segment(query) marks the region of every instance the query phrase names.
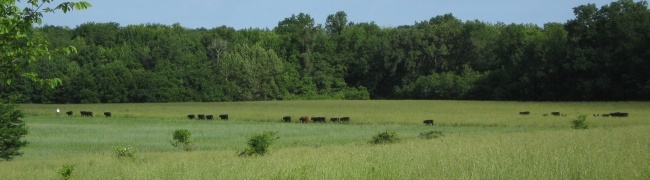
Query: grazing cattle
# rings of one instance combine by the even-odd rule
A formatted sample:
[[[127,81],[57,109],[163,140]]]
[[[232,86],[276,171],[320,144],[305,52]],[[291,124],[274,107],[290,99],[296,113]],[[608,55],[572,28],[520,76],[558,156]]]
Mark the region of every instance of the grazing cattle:
[[[205,120],[205,115],[203,114],[198,114],[198,119],[201,120]]]
[[[84,116],[93,117],[93,113],[90,111],[80,111],[81,116]]]
[[[340,121],[344,123],[349,123],[350,119],[349,117],[343,117],[339,119],[341,120]]]
[[[602,114],[602,117],[609,117],[611,115],[609,114]]]
[[[221,118],[219,119],[224,120],[228,120],[228,114],[222,114],[218,116]]]
[[[560,112],[552,112],[551,115],[556,116],[560,116]]]
[[[520,115],[528,115],[531,113],[528,111],[522,111],[524,112],[519,112]]]
[[[73,111],[68,111],[67,110],[66,115],[71,116],[73,115]]]
[[[195,115],[194,114],[190,114],[186,116],[191,120],[195,118]]]
[[[206,119],[209,120],[213,120],[214,119],[213,115],[206,115]]]
[[[628,113],[622,112],[613,112],[615,113],[610,113],[610,116],[613,117],[627,117],[628,115]]]
[[[425,120],[422,122],[426,125],[434,125],[434,121],[432,120]]]
[[[318,122],[325,123],[325,119],[327,118],[323,117],[313,117],[310,119],[314,122]]]
[[[291,117],[289,116],[285,116],[281,119],[283,119],[283,122],[291,122]]]
[[[301,118],[300,116],[300,121],[303,123],[308,123],[309,119],[309,117],[307,116],[302,116]]]
[[[111,112],[104,112],[104,115],[107,117],[111,117],[112,113],[111,115]]]
[[[594,117],[596,117],[600,116],[600,114],[593,114]]]
[[[330,121],[333,123],[338,123],[340,118],[332,117],[334,118],[330,118]]]
[[[624,112],[623,112],[619,115],[622,115],[619,117],[628,117],[628,113]]]

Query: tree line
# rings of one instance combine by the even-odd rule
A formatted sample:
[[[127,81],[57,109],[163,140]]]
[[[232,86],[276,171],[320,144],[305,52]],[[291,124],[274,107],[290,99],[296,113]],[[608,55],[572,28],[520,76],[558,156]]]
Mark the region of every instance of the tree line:
[[[301,13],[285,18],[273,29],[236,29],[224,26],[209,29],[203,28],[190,29],[177,25],[148,24],[121,26],[117,23],[86,23],[73,28],[54,26],[32,28],[29,37],[45,39],[52,48],[75,46],[77,54],[38,58],[27,68],[45,78],[60,78],[62,84],[53,89],[38,84],[23,76],[14,77],[11,85],[0,84],[1,97],[13,102],[26,103],[90,103],[248,101],[260,100],[331,99],[460,99],[483,100],[566,101],[650,100],[650,11],[646,1],[619,0],[599,8],[592,4],[582,5],[574,8],[575,18],[563,23],[548,23],[540,27],[534,24],[520,24],[488,23],[477,20],[463,21],[449,13],[409,25],[394,27],[382,27],[372,22],[348,22],[346,12],[337,12],[326,17],[326,24],[316,24],[310,15]]]

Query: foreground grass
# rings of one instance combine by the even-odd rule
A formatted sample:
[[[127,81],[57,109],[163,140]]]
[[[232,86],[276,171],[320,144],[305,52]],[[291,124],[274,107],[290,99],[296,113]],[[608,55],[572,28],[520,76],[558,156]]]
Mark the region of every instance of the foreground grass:
[[[25,138],[32,144],[23,149],[25,155],[9,162],[0,162],[1,179],[56,179],[60,168],[65,164],[74,165],[73,178],[79,179],[360,179],[650,179],[650,154],[646,153],[650,145],[650,126],[645,118],[648,103],[535,103],[513,102],[415,101],[387,101],[300,101],[296,102],[264,102],[230,103],[175,103],[166,108],[165,104],[116,104],[88,105],[88,110],[115,109],[116,117],[54,117],[52,113],[40,110],[55,107],[71,108],[84,105],[22,105],[29,115],[26,119],[31,133]],[[271,154],[260,157],[238,157],[237,152],[244,149],[247,136],[261,131],[277,131],[280,138],[272,146]],[[337,116],[344,113],[353,118],[353,124],[320,124],[280,123],[278,119],[290,110],[296,114],[316,114],[324,116]],[[604,118],[588,117],[589,130],[574,130],[570,128],[571,114],[585,114],[603,111],[626,111],[632,115],[628,118]],[[185,111],[204,112],[216,108],[234,110],[226,112],[235,118],[229,121],[191,121],[178,116]],[[190,129],[197,149],[189,153],[171,146],[171,133],[178,128]],[[371,145],[366,142],[374,135],[385,130],[396,131],[401,140],[398,144]],[[134,160],[121,160],[115,157],[115,148],[133,147],[137,152]],[[446,135],[442,138],[429,140],[417,138],[418,133],[439,129]],[[566,109],[567,117],[543,117],[541,113],[552,109]],[[435,116],[437,126],[423,126],[420,119]],[[532,111],[531,116],[520,116],[514,108]],[[425,111],[420,106],[436,106]],[[413,114],[418,111],[434,113]]]
[[[370,145],[362,142],[315,146],[289,146],[283,147],[273,146],[273,152],[267,156],[242,158],[237,156],[235,149],[203,150],[191,152],[170,149],[166,151],[152,152],[140,149],[134,160],[118,160],[112,153],[82,154],[71,152],[75,156],[65,157],[53,156],[34,158],[21,158],[17,161],[0,163],[0,172],[8,179],[56,179],[58,170],[64,164],[75,165],[74,178],[81,179],[208,179],[216,177],[230,179],[418,179],[646,179],[650,177],[650,167],[646,165],[650,158],[646,152],[650,145],[650,141],[647,137],[650,126],[582,130],[542,130],[526,132],[497,133],[483,130],[472,133],[467,132],[449,133],[442,139],[427,140],[404,137],[401,143],[382,145]],[[284,134],[281,139],[288,138]]]

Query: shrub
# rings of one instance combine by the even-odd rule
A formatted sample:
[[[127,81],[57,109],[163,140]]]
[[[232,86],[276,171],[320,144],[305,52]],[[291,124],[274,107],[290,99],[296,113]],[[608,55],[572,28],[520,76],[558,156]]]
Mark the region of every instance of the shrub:
[[[8,161],[13,159],[15,156],[19,156],[24,154],[18,150],[25,146],[29,143],[26,141],[21,141],[21,138],[28,133],[25,122],[20,119],[24,116],[22,111],[15,109],[14,105],[0,103],[0,158]]]
[[[171,142],[171,143],[174,147],[178,147],[182,148],[187,151],[189,151],[193,150],[192,144],[191,141],[191,134],[189,130],[185,129],[178,129],[174,131],[173,135],[173,139]]]
[[[370,94],[366,88],[362,86],[358,88],[351,87],[353,88],[346,88],[342,90],[341,90],[344,96],[343,99],[350,100],[369,100],[370,98]]]
[[[116,157],[120,159],[134,159],[135,157],[135,151],[130,147],[126,148],[116,148]]]
[[[249,147],[239,153],[239,157],[240,156],[265,155],[268,151],[269,146],[273,143],[274,139],[275,140],[280,138],[276,136],[277,132],[263,131],[262,133],[256,134],[249,138],[248,143],[247,143]]]
[[[426,132],[421,132],[419,136],[420,138],[427,139],[432,139],[444,136],[444,133],[443,135],[442,131],[437,130],[434,130]]]
[[[375,144],[394,143],[399,141],[399,139],[396,132],[386,130],[388,131],[382,132],[374,136],[368,143]]]
[[[63,165],[59,172],[59,173],[62,177],[62,179],[66,180],[70,180],[71,178],[71,176],[74,170],[74,165]]]
[[[586,115],[581,115],[576,119],[572,120],[572,128],[575,129],[588,129],[588,125],[586,123]]]

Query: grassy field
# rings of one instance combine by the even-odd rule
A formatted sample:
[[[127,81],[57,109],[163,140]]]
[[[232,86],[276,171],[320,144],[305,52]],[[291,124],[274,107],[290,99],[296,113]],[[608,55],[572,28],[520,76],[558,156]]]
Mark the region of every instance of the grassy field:
[[[650,179],[650,120],[650,102],[529,102],[461,101],[272,101],[266,102],[125,104],[75,104],[53,105],[27,104],[21,106],[27,115],[25,119],[31,132],[26,138],[31,144],[22,149],[25,154],[12,161],[0,162],[0,179],[56,179],[60,177],[58,172],[63,165],[74,165],[73,179],[358,179]],[[250,135],[262,131],[277,131],[280,138],[272,146],[272,151],[269,155],[257,157],[239,157],[236,153],[246,147],[246,140]],[[280,118],[286,115],[299,116],[351,117],[351,124],[280,123]],[[187,152],[170,145],[172,131],[182,128],[191,130],[196,151]],[[395,144],[373,145],[367,143],[373,135],[387,130],[396,131],[401,141]],[[229,121],[205,121],[187,120],[186,114],[227,114],[231,115]],[[590,130],[572,130],[570,121],[580,115],[589,115],[587,121]],[[115,149],[130,147],[136,150],[136,159],[122,160],[116,157]],[[436,139],[420,139],[418,133],[440,129],[446,136]],[[80,110],[93,111],[97,115],[110,110],[114,117],[78,117]],[[591,115],[618,111],[630,113],[628,118],[595,117]],[[75,117],[53,116],[56,108],[66,111],[74,111]],[[423,119],[435,119],[436,126],[422,125]],[[566,116],[542,116],[557,110]],[[520,116],[518,111],[530,111],[532,115]]]

